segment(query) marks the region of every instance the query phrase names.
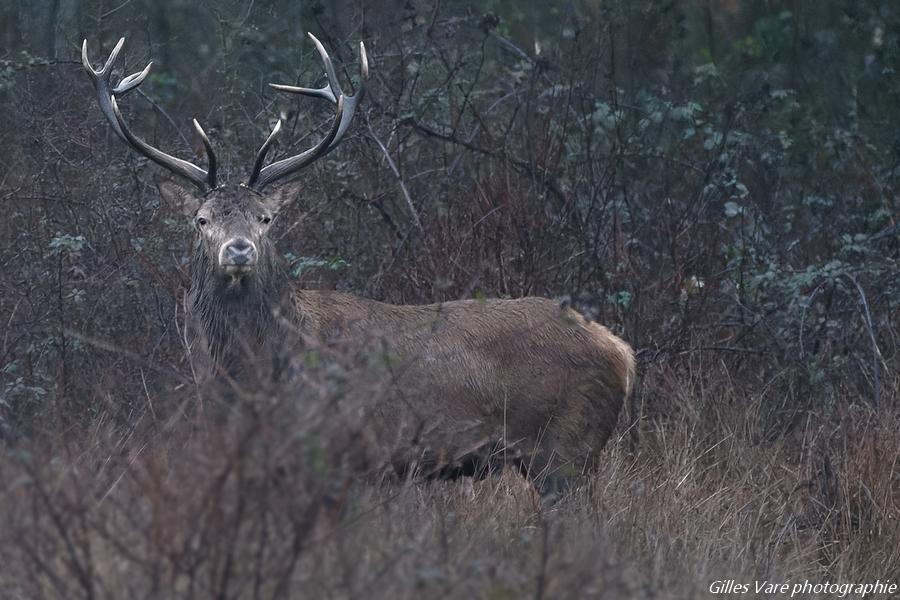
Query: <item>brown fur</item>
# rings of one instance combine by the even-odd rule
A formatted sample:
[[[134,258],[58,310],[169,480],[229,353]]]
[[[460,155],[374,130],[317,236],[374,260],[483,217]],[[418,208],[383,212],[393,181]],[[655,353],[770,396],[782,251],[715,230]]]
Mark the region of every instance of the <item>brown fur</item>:
[[[630,393],[635,374],[632,348],[601,325],[589,322],[576,312],[545,298],[466,300],[420,306],[392,305],[337,292],[295,291],[293,301],[302,333],[333,345],[365,346],[369,352],[382,352],[396,387],[402,394],[387,395],[377,413],[385,430],[413,440],[423,429],[429,432],[420,445],[410,445],[398,458],[401,463],[421,461],[424,455],[433,457],[425,468],[437,469],[486,447],[500,448],[521,458],[536,473],[568,466],[579,472],[596,457],[613,431],[624,400]]]
[[[339,293],[293,291],[268,232],[283,202],[294,196],[289,188],[262,193],[268,184],[285,178],[325,154],[339,142],[363,93],[363,81],[355,96],[345,96],[331,74],[328,81],[338,112],[329,136],[307,152],[262,167],[277,128],[260,150],[248,185],[217,185],[215,155],[205,134],[195,121],[210,160],[206,171],[148,146],[131,133],[118,111],[109,78],[124,37],[99,72],[89,64],[86,40],[81,55],[98,95],[98,102],[119,136],[142,154],[203,189],[203,194],[191,193],[170,182],[160,182],[161,195],[191,217],[197,234],[187,305],[190,326],[206,360],[202,370],[229,375],[232,382],[252,375],[260,381],[290,381],[294,373],[290,360],[300,342],[343,348],[382,368],[393,385],[369,407],[383,439],[393,435],[396,462],[426,473],[495,451],[524,461],[530,472],[555,478],[556,464],[578,472],[590,463],[610,436],[635,375],[631,348],[604,328],[546,299],[462,301],[420,306],[394,306]],[[369,74],[363,44],[359,46],[362,81]],[[125,89],[140,84],[147,71],[129,78]],[[330,62],[322,45],[313,37],[327,66]],[[309,94],[301,88],[276,87],[283,90]]]
[[[494,457],[520,462],[533,476],[544,475],[547,480],[580,472],[592,463],[609,438],[634,380],[634,360],[631,348],[609,330],[546,298],[466,300],[418,306],[386,304],[344,293],[293,289],[268,234],[268,223],[282,202],[275,194],[263,196],[241,187],[221,188],[199,199],[174,186],[160,185],[164,196],[194,217],[198,234],[188,306],[192,324],[213,368],[238,380],[251,374],[260,380],[285,378],[285,356],[296,355],[302,346],[309,350],[327,349],[326,358],[350,357],[360,365],[360,382],[376,374],[366,406],[381,442],[391,449],[396,466],[429,475],[473,461],[484,466]],[[237,276],[222,261],[223,248],[237,236],[252,244],[258,261]]]

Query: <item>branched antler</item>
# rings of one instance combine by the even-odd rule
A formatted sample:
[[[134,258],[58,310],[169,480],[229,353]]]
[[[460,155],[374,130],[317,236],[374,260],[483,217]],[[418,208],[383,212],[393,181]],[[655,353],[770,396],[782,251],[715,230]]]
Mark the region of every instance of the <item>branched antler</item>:
[[[317,89],[276,84],[268,84],[273,88],[284,92],[309,96],[327,100],[335,105],[336,117],[329,134],[313,147],[300,154],[278,161],[263,168],[265,157],[281,128],[280,119],[258,152],[248,186],[259,192],[266,186],[292,174],[325,155],[338,145],[348,128],[353,118],[357,107],[365,92],[364,83],[369,74],[367,54],[363,42],[359,46],[361,79],[357,93],[349,97],[343,92],[332,62],[323,45],[313,34],[309,33],[324,63],[328,84],[324,87]]]
[[[203,143],[208,159],[209,169],[205,170],[189,162],[167,154],[141,140],[130,131],[123,119],[116,102],[116,97],[122,97],[139,86],[148,75],[153,63],[149,63],[142,71],[125,77],[115,86],[111,86],[111,77],[114,65],[125,42],[124,37],[119,40],[102,68],[97,71],[93,68],[87,54],[87,40],[84,40],[82,48],[82,62],[91,79],[95,89],[100,109],[118,136],[141,154],[172,172],[189,180],[203,190],[216,188],[216,157],[209,139],[198,122],[193,119],[193,124]]]
[[[323,61],[328,82],[326,86],[317,89],[275,84],[269,84],[279,91],[325,99],[335,105],[335,119],[329,133],[315,146],[301,153],[264,166],[266,157],[282,128],[280,119],[258,152],[247,186],[258,192],[270,184],[294,173],[322,157],[338,145],[346,132],[365,93],[365,81],[369,76],[368,60],[364,44],[360,42],[359,48],[361,77],[359,87],[354,95],[347,96],[341,87],[332,61],[320,41],[309,33]],[[82,45],[82,62],[94,85],[99,107],[117,135],[139,153],[174,173],[187,179],[203,190],[216,188],[217,163],[215,154],[208,137],[195,118],[192,123],[203,143],[208,159],[208,171],[189,162],[170,155],[152,146],[133,134],[122,117],[117,100],[138,87],[150,72],[152,62],[141,71],[125,77],[116,85],[112,85],[111,80],[113,68],[126,39],[121,37],[102,68],[94,69],[87,55],[87,39]]]

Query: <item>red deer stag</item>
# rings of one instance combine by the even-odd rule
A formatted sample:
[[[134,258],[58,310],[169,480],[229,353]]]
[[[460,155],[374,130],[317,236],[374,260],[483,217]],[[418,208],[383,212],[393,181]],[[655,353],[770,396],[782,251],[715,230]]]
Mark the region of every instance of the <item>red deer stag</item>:
[[[427,474],[482,457],[485,450],[502,448],[504,457],[513,456],[544,491],[553,491],[563,479],[591,465],[611,434],[635,377],[632,348],[605,328],[546,298],[464,300],[427,305],[391,305],[345,293],[295,289],[267,231],[290,192],[267,192],[268,186],[285,180],[335,148],[346,133],[363,95],[369,67],[363,43],[359,48],[361,79],[356,95],[344,95],[331,60],[321,43],[310,34],[323,61],[328,83],[321,90],[270,84],[279,91],[326,99],[335,106],[335,119],[327,135],[311,149],[267,165],[266,156],[281,128],[280,120],[259,150],[246,184],[219,184],[215,157],[210,141],[196,120],[192,121],[209,159],[206,170],[154,148],[130,131],[117,105],[117,99],[135,88],[146,78],[151,65],[112,86],[110,76],[125,39],[121,39],[100,71],[92,68],[84,41],[82,60],[94,84],[100,109],[117,135],[137,152],[195,185],[199,194],[167,182],[159,183],[164,199],[183,208],[192,219],[198,240],[192,262],[187,311],[207,355],[218,372],[237,375],[250,357],[276,359],[297,339],[308,345],[336,343],[369,353],[385,352],[405,366],[392,372],[400,400],[383,399],[373,410],[381,427],[396,439],[407,437],[410,447],[397,455],[394,463]]]

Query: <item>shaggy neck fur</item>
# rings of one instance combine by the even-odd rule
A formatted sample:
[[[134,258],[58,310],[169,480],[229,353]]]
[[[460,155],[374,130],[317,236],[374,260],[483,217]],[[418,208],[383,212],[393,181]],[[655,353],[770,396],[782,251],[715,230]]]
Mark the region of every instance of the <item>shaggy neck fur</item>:
[[[271,243],[260,244],[260,259],[253,272],[241,278],[234,278],[222,274],[203,249],[198,247],[192,262],[192,283],[188,303],[192,318],[199,327],[209,354],[216,366],[233,375],[251,362],[273,358],[278,350],[271,347],[273,341],[284,343],[286,332],[275,316],[276,311],[284,306],[289,295],[290,283],[289,277],[279,262]]]

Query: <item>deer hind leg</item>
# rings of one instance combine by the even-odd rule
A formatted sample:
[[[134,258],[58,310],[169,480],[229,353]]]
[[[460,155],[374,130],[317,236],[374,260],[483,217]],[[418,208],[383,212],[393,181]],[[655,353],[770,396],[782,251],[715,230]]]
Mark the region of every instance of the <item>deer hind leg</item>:
[[[609,386],[603,380],[589,379],[576,387],[557,405],[557,409],[544,428],[525,468],[541,495],[543,504],[552,504],[572,491],[576,485],[584,482],[586,474],[597,464],[599,455],[614,430],[623,399],[610,392]]]
[[[536,449],[521,465],[522,472],[532,483],[540,495],[542,505],[550,507],[574,490],[583,475],[581,467],[574,461],[565,458],[554,449],[549,447]]]
[[[539,432],[530,451],[525,453],[520,463],[520,467],[523,473],[533,484],[541,496],[542,505],[551,506],[572,491],[583,474],[584,460],[570,441],[572,434],[571,427],[554,416]]]

